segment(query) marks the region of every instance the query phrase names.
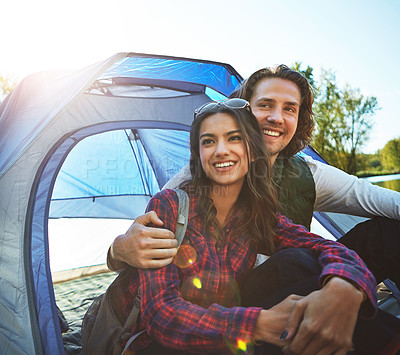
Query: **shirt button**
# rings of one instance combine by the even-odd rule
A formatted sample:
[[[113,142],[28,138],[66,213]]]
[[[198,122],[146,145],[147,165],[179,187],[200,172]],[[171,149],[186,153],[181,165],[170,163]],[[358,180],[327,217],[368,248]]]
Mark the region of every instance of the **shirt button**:
[[[185,238],[184,240],[184,244],[189,244],[190,243],[189,238]]]
[[[226,228],[226,233],[229,233],[230,229],[228,228]]]

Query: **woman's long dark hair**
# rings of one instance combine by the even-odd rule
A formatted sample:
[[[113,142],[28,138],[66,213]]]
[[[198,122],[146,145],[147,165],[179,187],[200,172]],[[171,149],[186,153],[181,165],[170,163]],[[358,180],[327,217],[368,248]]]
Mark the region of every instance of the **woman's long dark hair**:
[[[240,226],[234,235],[248,235],[261,250],[268,254],[273,253],[274,249],[275,228],[277,223],[276,214],[278,210],[278,199],[271,178],[271,170],[260,127],[256,118],[252,113],[249,107],[241,109],[232,109],[221,104],[211,110],[197,115],[192,123],[190,135],[190,147],[191,151],[190,166],[192,179],[181,184],[182,188],[194,189],[199,196],[199,210],[204,228],[208,230],[213,229],[217,243],[223,243],[221,227],[216,217],[217,212],[210,197],[211,182],[205,174],[200,161],[200,147],[199,136],[201,124],[206,118],[216,113],[227,113],[234,118],[241,132],[248,158],[249,169],[235,207],[241,211],[241,217]]]

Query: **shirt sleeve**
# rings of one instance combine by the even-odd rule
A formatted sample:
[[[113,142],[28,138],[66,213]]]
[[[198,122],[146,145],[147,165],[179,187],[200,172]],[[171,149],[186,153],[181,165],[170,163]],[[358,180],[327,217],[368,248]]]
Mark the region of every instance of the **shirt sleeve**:
[[[400,193],[395,191],[377,186],[372,184],[367,181],[348,174],[334,167],[315,160],[305,155],[304,157],[313,175],[316,191],[316,197],[314,210],[324,212],[330,212],[345,213],[363,217],[369,217],[380,216],[400,220]]]
[[[365,292],[367,299],[362,303],[360,311],[363,318],[371,318],[375,314],[377,306],[377,298],[375,290],[376,285],[376,281],[373,275],[368,269],[360,257],[353,251],[336,241],[328,240],[309,232],[302,225],[294,225],[284,216],[278,214],[278,225],[276,230],[277,240],[277,251],[289,248],[306,248],[312,250],[317,257],[322,269],[320,280],[322,286],[326,277],[333,276],[337,276],[348,280],[356,285]]]
[[[221,352],[227,350],[227,344],[237,344],[238,340],[250,341],[254,333],[257,318],[261,309],[256,307],[239,307],[227,308],[213,303],[207,309],[184,300],[180,291],[179,268],[173,263],[160,269],[152,269],[140,270],[141,298],[141,312],[142,321],[149,335],[166,347],[183,350],[207,352]],[[148,210],[154,210],[164,223],[164,227],[174,232],[177,213],[177,198],[175,193],[170,190],[165,190],[153,197],[148,206]]]

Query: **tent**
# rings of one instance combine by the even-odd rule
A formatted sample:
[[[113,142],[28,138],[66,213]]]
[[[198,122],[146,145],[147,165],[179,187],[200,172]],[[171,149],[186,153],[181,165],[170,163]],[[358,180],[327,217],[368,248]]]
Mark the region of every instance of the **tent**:
[[[143,212],[148,200],[163,184],[186,164],[188,159],[187,140],[194,109],[210,100],[223,98],[233,91],[241,80],[240,75],[229,65],[207,61],[129,53],[118,54],[103,62],[75,72],[56,71],[34,74],[24,79],[0,106],[0,223],[2,227],[0,243],[0,354],[58,354],[64,352],[55,304],[49,259],[48,234],[48,219],[64,217],[108,217],[132,219]]]
[[[25,78],[0,106],[0,224],[2,228],[0,238],[0,354],[64,354],[64,349],[57,313],[52,277],[55,270],[83,266],[72,257],[82,248],[86,264],[93,265],[97,263],[88,257],[95,251],[82,247],[83,239],[77,240],[74,252],[67,252],[62,246],[56,262],[66,259],[67,265],[50,264],[49,229],[52,221],[91,219],[98,221],[111,218],[126,221],[128,226],[135,217],[143,212],[148,201],[159,189],[189,161],[188,134],[194,110],[207,101],[226,98],[237,86],[243,78],[229,65],[210,61],[132,53],[122,53],[82,70],[72,72],[52,71],[34,74]],[[330,217],[321,214],[316,216],[333,234],[340,233],[339,226]],[[62,239],[71,245],[74,231],[64,224],[61,228],[66,234]],[[308,149],[307,153],[316,156],[314,151]],[[101,237],[93,244],[102,244]]]

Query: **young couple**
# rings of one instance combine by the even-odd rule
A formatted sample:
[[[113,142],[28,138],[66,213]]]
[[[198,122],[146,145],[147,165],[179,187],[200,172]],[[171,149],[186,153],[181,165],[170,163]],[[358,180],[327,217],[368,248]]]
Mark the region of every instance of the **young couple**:
[[[330,168],[328,172],[335,175],[332,181],[324,181],[327,172],[317,163],[294,156],[310,139],[313,126],[312,115],[312,93],[304,77],[284,66],[269,68],[254,73],[244,84],[238,94],[251,102],[235,99],[221,103],[210,103],[197,111],[191,132],[191,175],[180,184],[190,195],[189,223],[184,245],[179,250],[175,260],[188,260],[187,265],[170,263],[176,251],[173,236],[177,216],[177,197],[172,190],[164,190],[151,200],[147,210],[154,211],[139,218],[126,234],[117,238],[110,250],[109,265],[117,269],[125,262],[135,266],[153,268],[139,270],[142,292],[142,314],[136,330],[148,329],[132,346],[140,354],[189,352],[224,353],[254,346],[257,353],[276,353],[344,354],[354,346],[358,352],[365,343],[378,342],[378,350],[387,345],[394,349],[398,340],[386,341],[384,332],[374,329],[374,321],[357,321],[358,316],[373,317],[376,307],[375,280],[358,255],[340,244],[322,239],[291,223],[277,211],[282,211],[296,222],[308,226],[313,208],[331,205],[333,210],[357,212],[370,216],[377,214],[378,206],[387,217],[398,218],[393,207],[399,202],[397,194],[375,197],[386,193]],[[392,263],[399,262],[393,250],[378,250],[386,258],[373,270],[396,279],[399,268],[391,275]],[[264,264],[252,271],[257,252],[272,256]],[[342,190],[336,189],[334,197],[320,187],[334,183],[339,179]],[[123,303],[127,312],[138,283],[136,279]],[[273,178],[278,187],[280,206],[276,202],[276,186],[271,183],[271,162],[273,166]],[[369,192],[374,203],[359,197],[361,192]],[[388,234],[381,232],[381,238],[391,238],[397,221]],[[143,227],[150,222],[165,229]],[[392,223],[380,220],[372,222],[379,225]],[[139,256],[130,252],[134,247]]]

